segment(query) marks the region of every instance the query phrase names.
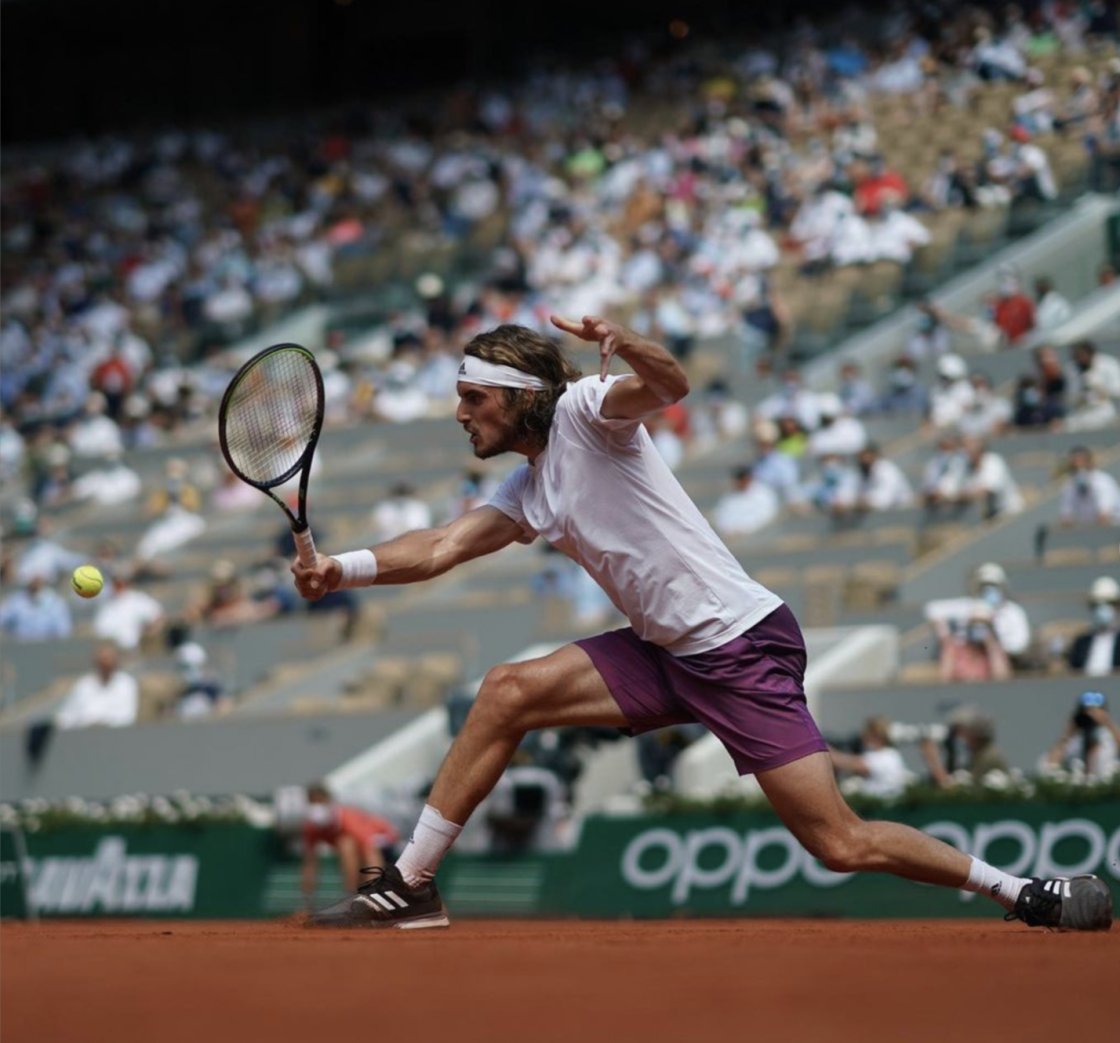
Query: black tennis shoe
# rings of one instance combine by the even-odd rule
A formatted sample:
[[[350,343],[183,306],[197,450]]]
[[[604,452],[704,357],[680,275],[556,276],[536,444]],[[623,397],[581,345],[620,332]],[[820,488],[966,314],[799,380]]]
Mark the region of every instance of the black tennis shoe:
[[[413,889],[405,882],[399,870],[394,866],[363,869],[371,878],[360,885],[356,894],[310,916],[306,926],[339,928],[362,927],[410,929],[445,928],[451,925],[435,882]]]
[[[1081,875],[1070,878],[1062,877],[1045,880],[1034,877],[1020,892],[1014,911],[1007,914],[1005,920],[1021,920],[1029,926],[1081,931],[1107,931],[1111,929],[1113,918],[1113,903],[1110,891],[1105,883],[1094,875]]]

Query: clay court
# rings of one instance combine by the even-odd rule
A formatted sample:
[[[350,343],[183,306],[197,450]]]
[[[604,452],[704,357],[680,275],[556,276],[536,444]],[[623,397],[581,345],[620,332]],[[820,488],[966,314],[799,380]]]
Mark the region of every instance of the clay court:
[[[111,1039],[115,1043],[266,1040],[275,1043],[331,1039],[437,1041],[680,1041],[748,1038],[805,1041],[1000,1039],[1106,1038],[1115,1026],[1117,988],[1120,984],[1120,934],[1046,934],[995,920],[988,922],[701,921],[641,923],[459,922],[448,932],[312,932],[284,923],[85,922],[5,925],[1,934],[4,1043]]]

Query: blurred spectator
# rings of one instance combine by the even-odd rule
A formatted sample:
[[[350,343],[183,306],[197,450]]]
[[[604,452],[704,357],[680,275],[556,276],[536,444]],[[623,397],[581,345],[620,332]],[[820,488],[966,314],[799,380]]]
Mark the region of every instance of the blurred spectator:
[[[935,451],[924,466],[921,484],[923,501],[927,509],[934,510],[952,505],[956,502],[956,491],[964,465],[960,437],[953,431],[945,431],[939,434]]]
[[[1108,576],[1102,576],[1094,581],[1089,590],[1088,605],[1092,619],[1090,628],[1075,636],[1066,654],[1067,661],[1070,668],[1091,677],[1103,677],[1120,670],[1120,583]]]
[[[1008,763],[995,742],[996,731],[993,719],[977,707],[959,707],[948,716],[949,736],[945,743],[945,757],[931,738],[920,739],[919,748],[929,769],[932,781],[941,788],[949,788],[962,777],[977,784],[992,772],[1008,772]]]
[[[808,452],[810,456],[819,457],[830,455],[851,456],[863,448],[867,441],[867,435],[863,424],[856,418],[845,414],[844,406],[839,396],[832,393],[822,393],[817,396],[817,408],[820,425],[809,436]]]
[[[806,489],[807,498],[820,510],[835,516],[845,514],[855,506],[858,496],[859,478],[855,470],[837,455],[826,455],[819,460],[819,472],[815,481],[809,483]]]
[[[793,417],[806,432],[814,431],[819,424],[819,415],[818,394],[804,387],[800,370],[790,369],[783,374],[781,389],[763,400],[758,407],[758,414],[762,417],[778,421],[786,417]]]
[[[871,384],[863,377],[860,365],[853,361],[847,361],[841,365],[838,394],[846,414],[851,417],[857,417],[874,412],[876,405],[876,396]]]
[[[139,474],[125,463],[121,449],[113,448],[105,454],[106,466],[84,473],[72,482],[70,488],[70,498],[79,501],[88,500],[100,506],[108,506],[128,502],[141,494],[142,484]]]
[[[838,750],[830,746],[829,751],[833,766],[836,770],[856,776],[859,780],[858,792],[890,800],[901,795],[910,779],[910,774],[901,755],[890,739],[890,721],[885,717],[872,717],[865,722],[860,735],[861,752],[855,753]]]
[[[1060,496],[1060,524],[1064,527],[1076,525],[1120,525],[1120,483],[1108,473],[1095,467],[1092,451],[1083,445],[1070,449],[1067,466],[1068,476],[1062,486]]]
[[[857,174],[853,201],[857,210],[863,215],[878,216],[885,206],[907,200],[909,196],[909,190],[904,178],[895,170],[889,167],[882,155],[874,155],[865,168],[865,173]]]
[[[955,354],[941,356],[937,364],[938,380],[930,395],[930,421],[936,429],[956,427],[962,417],[975,401],[975,391],[968,379],[968,370],[964,359]]]
[[[1011,675],[1010,662],[995,633],[992,610],[984,602],[974,602],[963,627],[955,632],[939,619],[933,621],[940,646],[940,678],[943,683],[971,682],[1008,679]]]
[[[1002,433],[1006,430],[1011,419],[1012,410],[1011,403],[997,395],[987,374],[974,372],[969,379],[974,392],[972,401],[966,408],[957,423],[957,429],[963,436],[986,439]]]
[[[915,361],[908,357],[899,357],[893,364],[888,377],[887,387],[880,400],[878,407],[881,412],[888,414],[914,414],[925,415],[929,409],[929,394],[919,380]]]
[[[86,398],[83,408],[83,417],[71,427],[68,440],[71,448],[79,456],[93,458],[104,458],[114,453],[120,454],[124,447],[119,425],[108,415],[108,405],[106,397],[99,392],[93,392]]]
[[[188,480],[188,466],[185,460],[171,457],[165,464],[164,484],[148,500],[147,513],[157,517],[139,539],[136,556],[138,561],[156,571],[163,571],[166,565],[158,560],[173,550],[202,534],[207,527],[204,517],[198,513],[201,503],[200,493]]]
[[[476,468],[469,466],[463,471],[457,493],[447,508],[445,521],[451,521],[476,508],[488,504],[496,491],[499,483],[491,476]]]
[[[314,783],[308,787],[302,828],[303,862],[301,887],[308,907],[314,902],[318,875],[319,845],[327,845],[337,851],[344,888],[355,893],[366,869],[384,866],[390,849],[400,841],[397,830],[387,821],[354,807],[336,801],[323,783]]]
[[[1057,185],[1046,152],[1032,141],[1030,132],[1024,125],[1012,126],[1009,135],[1012,141],[1010,156],[1013,166],[1013,176],[1014,196],[1016,200],[1034,200],[1041,202],[1053,201],[1058,195]]]
[[[982,439],[965,437],[961,440],[962,460],[960,469],[947,489],[949,502],[962,506],[971,503],[979,503],[984,518],[991,518],[1020,512],[1025,507],[1022,495],[1003,456],[988,449]]]
[[[854,502],[847,502],[848,491],[844,489],[839,494],[837,506],[849,510],[860,512],[893,510],[910,506],[913,501],[913,493],[909,482],[897,464],[890,460],[882,457],[879,447],[872,443],[861,449],[856,458],[856,481],[853,488]]]
[[[761,419],[755,423],[753,430],[755,446],[755,458],[752,469],[755,480],[764,484],[775,490],[786,504],[800,502],[803,498],[800,483],[800,470],[797,460],[778,449],[777,445],[780,435],[778,425],[771,420]]]
[[[101,640],[112,641],[119,648],[126,651],[138,648],[143,638],[156,636],[163,627],[164,615],[162,607],[155,598],[131,586],[131,575],[126,566],[118,565],[111,570],[108,578],[110,588],[99,600],[93,620],[93,635]]]
[[[393,487],[388,498],[379,503],[374,509],[371,516],[374,542],[381,543],[414,530],[430,528],[432,524],[432,515],[430,507],[415,495],[415,489],[407,482],[401,482]]]
[[[1073,345],[1069,392],[1070,408],[1064,425],[1067,430],[1094,430],[1110,425],[1117,417],[1116,399],[1120,399],[1120,359],[1100,352],[1092,342],[1085,340]]]
[[[242,626],[256,623],[272,618],[284,610],[284,604],[272,594],[258,598],[250,597],[233,563],[221,558],[211,568],[208,586],[202,598],[188,610],[188,619],[214,627]]]
[[[266,501],[260,491],[237,478],[228,468],[222,467],[219,487],[212,493],[210,503],[213,510],[219,513],[232,513],[253,510]]]
[[[745,433],[749,424],[749,412],[746,406],[736,400],[727,384],[720,377],[711,381],[705,389],[702,397],[693,410],[691,417],[691,427],[693,431],[692,445],[698,450],[711,448],[723,441],[739,437]]]
[[[1034,350],[1035,374],[1025,374],[1019,378],[1013,405],[1013,421],[1016,427],[1048,426],[1065,415],[1065,397],[1067,383],[1063,368],[1056,352],[1051,347],[1041,346]]]
[[[1027,659],[1033,642],[1030,621],[1024,608],[1009,596],[1007,573],[998,563],[989,562],[978,566],[973,577],[976,596],[932,600],[925,605],[924,616],[934,627],[940,639],[944,633],[956,634],[966,630],[969,620],[978,604],[986,605],[991,613],[991,626],[1001,647],[1015,666],[1024,667],[1032,665]]]
[[[993,308],[993,321],[1002,333],[1008,345],[1015,345],[1034,328],[1036,323],[1034,303],[1022,289],[1021,280],[1017,272],[1009,266],[1002,266],[998,276],[998,285]]]
[[[1120,727],[1108,714],[1108,705],[1104,693],[1097,691],[1086,691],[1079,698],[1060,738],[1043,759],[1042,766],[1044,770],[1064,769],[1073,770],[1080,768],[1089,779],[1100,781],[1112,778],[1120,769]]]
[[[122,727],[135,724],[139,713],[139,685],[134,677],[120,668],[118,649],[111,643],[104,643],[96,649],[94,660],[95,669],[79,678],[55,716],[54,723],[58,728],[67,729],[95,726]]]
[[[18,641],[39,642],[68,637],[72,630],[70,610],[65,600],[49,586],[44,573],[27,570],[21,581],[23,589],[10,594],[0,605],[0,630]]]
[[[806,453],[808,445],[808,433],[795,416],[781,416],[777,422],[779,437],[776,446],[776,450],[796,461],[803,457]]]
[[[673,768],[681,753],[696,741],[708,734],[704,726],[697,724],[682,724],[639,734],[636,739],[638,765],[641,778],[654,789],[667,790],[673,787]]]
[[[771,487],[755,479],[751,467],[741,466],[732,471],[733,490],[723,495],[715,506],[712,516],[714,527],[722,536],[733,536],[753,533],[770,524],[780,514],[780,503],[778,495]]]
[[[948,353],[953,345],[949,326],[942,319],[942,313],[929,302],[918,303],[915,330],[907,345],[906,356],[913,360],[920,362],[926,359],[938,359]]]
[[[66,576],[79,566],[85,563],[83,556],[50,539],[52,520],[37,513],[33,525],[34,534],[30,542],[18,559],[16,565],[16,581],[24,585],[33,576],[38,576],[49,585],[53,585],[61,577]]]
[[[204,648],[195,641],[184,640],[175,648],[175,658],[182,680],[182,688],[177,697],[173,710],[174,716],[182,720],[195,720],[223,712],[232,705],[232,701],[225,695],[220,681],[208,668],[208,657]]]
[[[1039,334],[1047,334],[1058,328],[1070,318],[1073,312],[1072,306],[1067,299],[1058,293],[1049,277],[1043,276],[1036,279],[1034,284],[1036,300],[1036,323],[1035,328]]]

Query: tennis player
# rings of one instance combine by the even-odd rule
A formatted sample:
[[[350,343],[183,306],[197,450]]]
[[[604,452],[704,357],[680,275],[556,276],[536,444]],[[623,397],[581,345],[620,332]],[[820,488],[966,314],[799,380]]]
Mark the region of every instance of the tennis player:
[[[550,339],[526,328],[507,324],[477,336],[467,345],[458,376],[458,418],[480,460],[511,452],[526,457],[489,502],[444,527],[415,531],[369,549],[320,558],[314,568],[293,565],[298,590],[311,601],[339,588],[420,582],[511,544],[541,537],[589,571],[630,623],[629,627],[575,642],[541,659],[495,667],[487,674],[466,723],[452,744],[409,842],[397,864],[375,871],[354,895],[314,916],[311,923],[326,926],[446,927],[449,921],[434,879],[441,860],[480,801],[491,791],[528,729],[584,725],[616,726],[637,733],[673,724],[701,722],[724,743],[741,774],[754,773],[782,822],[809,852],[832,870],[887,872],[921,882],[987,894],[1007,910],[1008,917],[1035,926],[1090,930],[1110,927],[1113,905],[1108,887],[1093,875],[1048,881],[1012,876],[911,827],[882,821],[864,822],[847,806],[837,787],[826,743],[808,711],[803,689],[806,653],[799,625],[780,597],[747,576],[662,461],[641,421],[689,392],[687,376],[668,350],[617,324],[592,316],[576,321],[552,318],[558,329],[600,346],[601,373],[584,379]],[[628,363],[632,375],[607,375],[614,355]]]

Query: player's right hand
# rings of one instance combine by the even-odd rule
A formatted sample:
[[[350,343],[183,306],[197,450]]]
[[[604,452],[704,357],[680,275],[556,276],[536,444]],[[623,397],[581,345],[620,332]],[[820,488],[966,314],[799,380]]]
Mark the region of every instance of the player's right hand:
[[[314,567],[305,567],[298,558],[292,564],[291,571],[295,578],[295,585],[301,596],[310,601],[318,601],[328,593],[337,590],[341,577],[341,566],[335,558],[319,554]]]

